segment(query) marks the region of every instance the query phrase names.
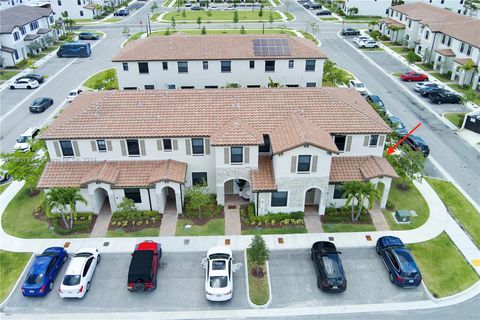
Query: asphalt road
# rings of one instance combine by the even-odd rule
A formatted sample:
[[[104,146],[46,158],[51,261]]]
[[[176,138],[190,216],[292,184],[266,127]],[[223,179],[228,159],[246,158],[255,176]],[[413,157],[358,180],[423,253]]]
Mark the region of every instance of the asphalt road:
[[[234,273],[234,289],[233,298],[227,302],[211,302],[206,300],[204,288],[205,272],[201,265],[201,261],[205,254],[199,253],[163,253],[161,260],[161,265],[158,275],[158,282],[157,289],[151,292],[137,293],[131,293],[126,289],[129,263],[131,258],[129,254],[102,254],[102,259],[95,271],[90,290],[83,299],[61,299],[58,294],[58,290],[68,263],[64,265],[55,282],[55,288],[45,298],[27,298],[22,295],[19,287],[14,288],[14,293],[6,303],[2,311],[6,313],[32,313],[33,309],[37,314],[52,313],[127,312],[202,310],[224,310],[249,308],[247,301],[243,252],[235,252],[234,257],[234,264],[240,263],[241,267]]]

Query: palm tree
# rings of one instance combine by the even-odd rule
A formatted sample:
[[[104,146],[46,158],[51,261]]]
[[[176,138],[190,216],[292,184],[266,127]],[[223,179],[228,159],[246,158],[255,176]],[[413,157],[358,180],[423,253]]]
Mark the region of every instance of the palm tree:
[[[87,202],[84,197],[80,194],[80,190],[76,188],[65,188],[64,191],[65,200],[66,200],[69,206],[70,210],[70,228],[74,227],[73,226],[73,217],[77,218],[77,214],[75,206],[77,202],[87,204]]]
[[[351,181],[344,183],[343,188],[344,192],[342,196],[342,197],[347,199],[346,204],[345,202],[345,207],[347,207],[351,204],[351,217],[352,221],[355,221],[355,215],[354,211],[355,207],[355,201],[359,202],[360,201],[359,196],[360,192],[362,189],[362,182],[358,181]]]
[[[471,71],[475,70],[475,66],[473,60],[469,59],[470,60],[467,60],[465,64],[461,66],[457,67],[457,72],[460,71],[464,71],[465,77],[462,79],[465,79],[466,78],[466,74],[470,72]],[[463,83],[459,83],[461,86],[464,85],[464,80],[461,82]]]
[[[374,184],[370,182],[365,182],[361,183],[362,186],[359,193],[359,208],[356,218],[355,216],[355,221],[358,221],[359,218],[363,209],[365,200],[369,201],[368,202],[368,208],[372,208],[375,202],[375,201],[380,199],[380,196],[378,190],[376,189]]]
[[[379,24],[379,21],[375,19],[371,19],[373,20],[369,20],[368,25],[370,30],[373,30],[375,27],[376,26]]]
[[[50,210],[57,209],[60,211],[65,227],[65,228],[69,228],[69,226],[66,220],[65,215],[66,208],[67,204],[64,195],[64,189],[58,188],[60,189],[52,189],[48,192],[46,196],[48,205],[52,209]]]
[[[59,210],[66,228],[71,229],[73,226],[73,217],[77,215],[75,207],[76,202],[80,202],[86,204],[87,202],[79,192],[79,189],[75,188],[56,188],[49,191],[47,195],[47,201],[50,207],[50,208]],[[69,210],[70,216],[70,224],[68,224],[65,215],[68,206]]]

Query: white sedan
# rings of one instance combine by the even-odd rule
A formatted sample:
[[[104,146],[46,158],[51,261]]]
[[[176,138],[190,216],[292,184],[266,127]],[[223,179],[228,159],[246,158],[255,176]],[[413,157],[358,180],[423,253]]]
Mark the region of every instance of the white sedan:
[[[353,42],[358,45],[358,43],[364,41],[368,40],[372,40],[374,39],[369,36],[357,36],[353,38]]]
[[[68,266],[59,289],[59,294],[61,298],[83,298],[90,288],[90,283],[97,265],[102,260],[97,248],[85,248],[78,251],[72,258]]]
[[[350,80],[348,86],[349,88],[353,88],[362,95],[363,95],[367,94],[367,90],[363,83],[361,81],[357,80]]]
[[[233,272],[232,267],[233,255],[231,250],[227,247],[214,247],[209,249],[205,261],[206,276],[205,283],[205,289],[206,299],[212,301],[227,301],[231,299],[233,295]]]
[[[367,40],[359,41],[357,44],[357,46],[360,48],[378,48],[379,46],[379,45],[375,40],[371,39]]]
[[[68,102],[72,102],[78,95],[84,91],[81,89],[73,89],[75,90],[71,90],[67,96],[67,100]]]
[[[26,78],[21,78],[10,84],[9,88],[12,89],[33,89],[38,87],[39,85],[38,81]]]

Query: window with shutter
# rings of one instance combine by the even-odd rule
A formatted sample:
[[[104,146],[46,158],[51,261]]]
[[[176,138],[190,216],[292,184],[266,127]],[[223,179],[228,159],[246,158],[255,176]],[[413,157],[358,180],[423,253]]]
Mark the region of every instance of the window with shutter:
[[[316,155],[312,157],[311,172],[315,172],[317,171],[318,155],[317,157]]]
[[[368,135],[364,137],[364,145],[365,147],[368,146],[370,137],[369,135]]]
[[[206,155],[210,154],[210,139],[206,138],[205,141],[205,154],[208,154]]]
[[[92,140],[91,143],[91,147],[93,152],[96,152],[97,150],[97,145],[95,140]]]
[[[250,148],[249,147],[245,147],[244,150],[244,163],[247,164],[249,163],[249,152]]]
[[[140,143],[140,147],[141,155],[144,156],[146,155],[146,153],[145,140],[141,140],[139,141]]]
[[[74,154],[77,158],[78,156],[79,158],[80,154],[78,143],[77,141],[73,141],[73,144]]]
[[[174,139],[172,140],[173,146],[173,150],[178,150],[178,140]]]
[[[229,164],[229,148],[224,148],[224,164]]]
[[[107,140],[107,149],[108,151],[112,151],[112,141],[111,140]]]
[[[347,136],[346,148],[345,151],[347,152],[351,151],[351,148],[352,136]]]

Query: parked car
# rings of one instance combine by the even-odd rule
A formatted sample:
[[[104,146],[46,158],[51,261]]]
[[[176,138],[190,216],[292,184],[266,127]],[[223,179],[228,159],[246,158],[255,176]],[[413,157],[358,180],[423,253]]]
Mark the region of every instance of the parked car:
[[[22,76],[16,79],[28,79],[35,80],[40,84],[44,82],[45,80],[43,76],[42,75],[34,74],[29,74]]]
[[[2,159],[0,159],[0,184],[6,183],[10,178],[8,171],[3,168],[4,160]]]
[[[420,136],[416,135],[410,135],[404,140],[402,144],[404,144],[408,146],[414,151],[419,151],[423,153],[424,157],[428,157],[430,151],[429,147],[426,143]]]
[[[323,9],[325,10],[321,10],[316,13],[317,16],[331,15],[331,12],[329,10]]]
[[[419,91],[420,93],[423,97],[427,97],[431,94],[433,94],[442,93],[446,91],[444,88],[440,87],[425,87]]]
[[[29,151],[31,147],[31,142],[33,141],[40,131],[38,128],[34,127],[29,127],[31,128],[26,129],[24,133],[16,140],[17,142],[14,146],[14,150],[23,151],[21,152],[28,151]]]
[[[412,71],[408,71],[408,72],[403,73],[400,75],[400,79],[403,81],[427,81],[429,80],[428,75]]]
[[[366,40],[370,40],[370,39],[374,40],[369,36],[365,36],[362,35],[354,37],[352,41],[356,44],[357,44],[362,41]]]
[[[203,9],[199,6],[193,6],[192,5],[191,10],[196,11],[202,10]]]
[[[378,42],[372,39],[373,40],[367,40],[359,41],[357,44],[358,47],[361,48],[378,48],[379,46]]]
[[[311,249],[311,259],[314,263],[314,268],[316,273],[318,289],[328,292],[342,292],[346,290],[347,286],[347,282],[339,254],[341,254],[332,242],[324,241],[319,241],[314,243]]]
[[[366,98],[367,102],[368,102],[373,105],[374,105],[379,109],[383,111],[385,110],[385,106],[382,100],[376,95],[367,95]]]
[[[91,32],[80,32],[78,36],[79,40],[97,40],[99,39],[99,35]]]
[[[358,80],[354,79],[349,81],[348,86],[349,88],[353,88],[362,95],[368,94],[367,93],[366,88],[363,83]]]
[[[431,93],[428,95],[428,99],[433,103],[439,104],[446,103],[458,104],[462,102],[462,97],[459,95],[455,93],[447,91],[442,91],[444,92],[435,93]]]
[[[233,295],[233,272],[232,268],[233,260],[233,255],[230,248],[221,246],[223,247],[214,247],[208,250],[207,255],[204,261],[205,275],[205,289],[206,299],[210,301],[227,301],[231,299]]]
[[[42,254],[35,257],[33,262],[22,285],[21,290],[23,295],[33,297],[44,296],[53,289],[55,280],[59,271],[68,259],[67,251],[61,247],[49,247]]]
[[[102,260],[97,248],[85,248],[79,250],[72,258],[68,266],[59,289],[59,294],[61,298],[83,298],[90,289],[90,283],[97,265]]]
[[[184,5],[185,8],[189,8],[193,5],[191,3],[187,3]]]
[[[129,11],[126,9],[121,9],[117,11],[114,14],[114,16],[127,16],[129,15]]]
[[[84,91],[81,89],[73,89],[75,90],[71,90],[67,96],[67,100],[68,102],[72,102],[78,95]]]
[[[10,84],[9,88],[12,89],[33,89],[38,87],[39,85],[38,81],[26,78],[21,78],[14,81],[14,82]]]
[[[341,35],[360,35],[360,31],[357,29],[352,28],[348,27],[347,27],[343,29],[341,33],[343,34]]]
[[[419,92],[423,89],[430,87],[439,87],[439,85],[431,82],[426,81],[428,82],[419,82],[415,84],[414,85],[413,87],[414,91]]]
[[[137,244],[133,253],[128,272],[127,289],[131,292],[136,292],[151,291],[155,289],[157,285],[157,273],[161,256],[162,256],[161,244],[150,240]]]
[[[62,58],[82,58],[89,57],[91,54],[91,48],[90,43],[74,42],[70,42],[72,43],[66,43],[60,46],[60,47],[57,52],[57,57]]]
[[[395,116],[389,116],[388,119],[391,124],[391,126],[395,133],[396,133],[401,136],[403,136],[407,134],[408,132],[405,125],[401,120],[401,119]]]
[[[29,111],[32,112],[44,112],[45,110],[46,109],[52,105],[53,105],[53,99],[49,98],[36,98],[32,103],[29,108]]]
[[[378,239],[376,246],[376,251],[381,257],[383,262],[389,273],[390,282],[401,287],[417,287],[421,284],[422,277],[414,259],[410,252],[399,238],[391,236],[385,236]]]

